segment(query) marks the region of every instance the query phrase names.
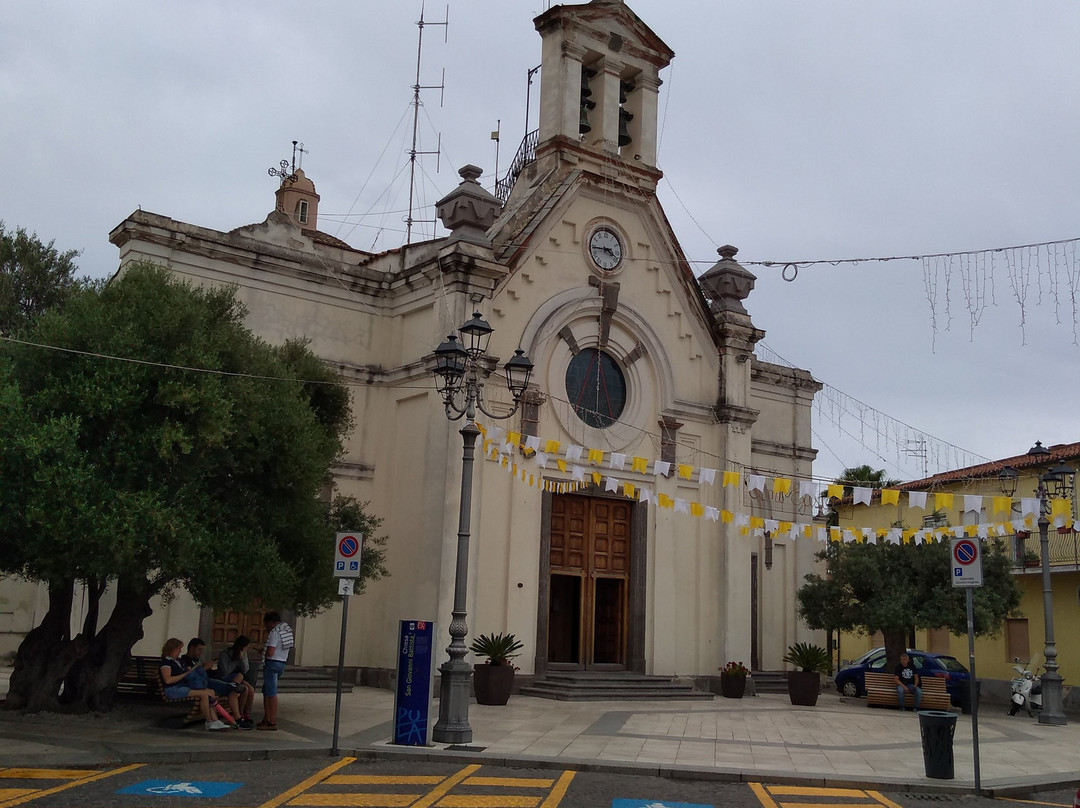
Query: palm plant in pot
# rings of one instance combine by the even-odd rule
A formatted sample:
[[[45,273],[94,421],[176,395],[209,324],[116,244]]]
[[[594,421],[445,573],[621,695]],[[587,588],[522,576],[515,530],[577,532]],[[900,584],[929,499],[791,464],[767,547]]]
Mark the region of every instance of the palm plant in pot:
[[[512,690],[516,668],[511,661],[524,646],[513,633],[501,634],[482,634],[475,638],[470,646],[472,653],[488,658],[484,664],[474,664],[474,690],[478,704],[489,705],[506,705]]]
[[[829,671],[829,654],[825,649],[812,643],[797,643],[789,647],[783,661],[797,668],[787,673],[789,699],[793,705],[804,706],[815,706],[820,692],[820,674]]]

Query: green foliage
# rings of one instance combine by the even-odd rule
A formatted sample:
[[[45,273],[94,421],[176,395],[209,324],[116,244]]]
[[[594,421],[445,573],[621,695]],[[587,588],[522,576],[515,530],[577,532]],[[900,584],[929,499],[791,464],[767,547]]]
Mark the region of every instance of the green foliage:
[[[35,234],[29,234],[21,227],[10,233],[5,230],[4,223],[0,220],[0,333],[10,334],[22,331],[44,312],[62,306],[71,295],[89,283],[75,278],[76,267],[74,260],[80,253],[75,250],[59,252],[52,241],[44,245]]]
[[[320,498],[349,421],[348,393],[329,370],[299,342],[273,348],[243,326],[245,312],[231,288],[191,288],[155,266],[133,265],[105,287],[76,292],[62,310],[43,313],[26,332],[31,341],[84,353],[11,345],[0,353],[0,398],[6,407],[0,435],[0,570],[37,580],[142,581],[147,591],[167,595],[182,585],[204,606],[243,608],[255,597],[305,615],[336,600],[336,582],[331,574],[335,525],[348,518],[348,529],[377,529],[380,523],[354,502],[327,503]],[[385,574],[382,551],[376,551],[365,568],[374,578]]]
[[[798,594],[800,616],[810,628],[904,635],[910,629],[946,628],[958,635],[966,632],[965,596],[962,589],[951,586],[950,542],[941,541],[930,544],[875,545],[856,543],[832,544],[817,556],[828,561],[828,576],[808,575]],[[997,543],[983,542],[984,585],[973,592],[974,631],[979,635],[997,635],[1004,619],[1018,609],[1021,593],[1011,573],[1011,560]]]
[[[470,646],[470,650],[477,655],[487,657],[489,665],[505,665],[510,660],[519,655],[517,652],[524,647],[514,634],[500,634],[486,635],[482,634],[475,638]]]
[[[828,673],[830,668],[830,658],[827,650],[813,643],[797,643],[790,646],[782,660],[802,671],[817,673]]]

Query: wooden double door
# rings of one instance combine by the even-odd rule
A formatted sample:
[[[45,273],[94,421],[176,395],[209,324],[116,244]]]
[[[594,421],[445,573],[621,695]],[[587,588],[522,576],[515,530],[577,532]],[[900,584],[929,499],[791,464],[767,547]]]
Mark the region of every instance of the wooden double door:
[[[628,666],[628,651],[631,586],[632,526],[633,503],[624,500],[572,495],[554,495],[551,501],[549,550],[548,554],[547,667],[551,669],[598,670],[625,670]]]

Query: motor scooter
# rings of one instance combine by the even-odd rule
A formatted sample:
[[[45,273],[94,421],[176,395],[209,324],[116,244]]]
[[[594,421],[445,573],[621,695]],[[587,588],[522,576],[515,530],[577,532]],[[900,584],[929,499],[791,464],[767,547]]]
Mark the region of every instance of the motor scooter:
[[[1015,715],[1020,709],[1024,709],[1030,717],[1040,710],[1042,705],[1041,678],[1018,664],[1012,667],[1017,674],[1010,682],[1012,692],[1010,707],[1008,712],[1010,716]]]

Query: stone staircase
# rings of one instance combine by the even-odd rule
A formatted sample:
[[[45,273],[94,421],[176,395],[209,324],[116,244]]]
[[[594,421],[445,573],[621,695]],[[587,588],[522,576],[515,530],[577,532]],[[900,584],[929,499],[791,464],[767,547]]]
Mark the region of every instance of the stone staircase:
[[[519,691],[523,695],[566,701],[588,701],[609,700],[622,701],[645,700],[713,700],[713,694],[696,690],[689,684],[683,684],[668,677],[643,675],[623,672],[601,673],[572,671],[568,672],[550,672]]]
[[[753,671],[751,677],[754,687],[755,694],[769,693],[772,694],[785,694],[788,692],[787,687],[786,671]]]
[[[336,693],[337,683],[337,669],[318,667],[300,667],[288,665],[279,681],[279,691],[283,693]],[[353,688],[353,679],[355,675],[346,670],[342,683],[342,693],[351,693]],[[258,686],[255,691],[260,692]]]

